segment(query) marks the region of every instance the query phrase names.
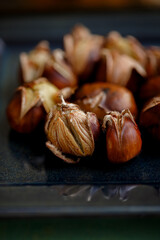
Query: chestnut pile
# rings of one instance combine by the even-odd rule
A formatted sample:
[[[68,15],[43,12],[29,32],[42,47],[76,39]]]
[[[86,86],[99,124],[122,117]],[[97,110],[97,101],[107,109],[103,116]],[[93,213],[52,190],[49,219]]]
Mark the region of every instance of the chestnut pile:
[[[44,122],[44,127],[47,138],[46,146],[58,157],[69,163],[77,163],[82,157],[91,156],[94,151],[98,141],[105,141],[107,159],[113,163],[120,163],[125,162],[133,158],[140,153],[142,145],[141,133],[135,121],[137,121],[140,127],[160,141],[160,48],[156,47],[145,47],[135,38],[131,36],[123,37],[117,32],[111,32],[106,36],[94,35],[85,27],[81,25],[76,25],[69,34],[66,34],[63,39],[64,50],[61,49],[51,50],[47,41],[41,41],[30,53],[20,53],[20,79],[21,85],[16,90],[7,108],[7,115],[11,128],[20,133],[31,133],[40,123]]]

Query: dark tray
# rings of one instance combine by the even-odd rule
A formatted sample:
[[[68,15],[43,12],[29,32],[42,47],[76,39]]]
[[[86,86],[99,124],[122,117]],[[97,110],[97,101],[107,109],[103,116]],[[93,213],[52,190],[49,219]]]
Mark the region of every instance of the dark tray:
[[[0,35],[3,39],[5,44],[0,58],[0,107],[1,111],[0,120],[0,198],[0,216],[14,215],[33,214],[45,215],[52,214],[120,214],[131,213],[135,214],[140,213],[160,213],[160,200],[158,195],[160,180],[160,157],[158,143],[149,141],[144,141],[142,150],[139,156],[127,163],[122,165],[114,166],[108,163],[105,159],[105,154],[100,156],[96,153],[90,158],[83,160],[77,165],[68,165],[52,155],[45,147],[45,137],[42,131],[39,129],[34,133],[28,136],[19,134],[10,129],[6,117],[6,106],[14,91],[18,83],[18,57],[20,52],[30,50],[41,40],[46,39],[50,41],[52,48],[62,47],[62,39],[64,34],[70,31],[75,23],[80,23],[84,24],[90,28],[92,32],[105,35],[112,30],[116,30],[125,35],[130,34],[135,36],[145,45],[160,45],[160,16],[159,12],[130,12],[102,13],[97,13],[83,14],[81,13],[50,16],[23,16],[8,18],[2,18],[0,22]],[[125,202],[129,195],[129,200]],[[132,193],[128,193],[133,189]]]

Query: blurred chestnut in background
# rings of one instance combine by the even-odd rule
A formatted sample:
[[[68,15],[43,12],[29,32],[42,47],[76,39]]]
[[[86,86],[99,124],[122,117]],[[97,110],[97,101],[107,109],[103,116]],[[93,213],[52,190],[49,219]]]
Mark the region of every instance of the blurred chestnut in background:
[[[104,82],[108,82],[122,86],[123,86],[129,89],[133,92],[136,92],[142,84],[146,76],[146,72],[145,70],[139,62],[129,56],[122,54],[115,50],[103,49],[101,53],[101,58],[97,72],[96,81]]]
[[[48,80],[44,78],[39,78],[41,79],[38,79],[33,82],[26,84],[23,86],[18,87],[13,97],[8,105],[7,110],[7,115],[11,128],[12,128],[18,132],[23,133],[29,133],[33,131],[37,126],[44,118],[47,112],[49,112],[55,103],[57,98],[57,95],[59,92],[58,88],[57,88],[51,84]]]
[[[32,81],[42,76],[46,62],[51,58],[51,50],[50,50],[48,41],[41,41],[33,50],[28,53],[28,54],[24,52],[20,54],[20,69],[21,79],[20,79],[22,83],[27,83]]]
[[[160,76],[156,76],[156,77],[149,78],[145,84],[143,85],[142,86],[140,92],[140,97],[141,99],[146,101],[147,100],[148,100],[153,97],[155,97],[155,96],[160,94]]]
[[[147,75],[148,77],[152,77],[155,76],[160,75],[160,47],[155,47],[153,46],[146,49],[147,59],[146,69]]]
[[[94,35],[85,27],[81,25],[76,25],[73,29],[71,33],[72,34],[66,34],[64,37],[64,47],[66,55],[66,57],[68,61],[71,65],[75,74],[79,77],[80,83],[85,81],[89,81],[90,78],[94,70],[95,65],[98,61],[100,58],[100,51],[103,45],[104,41],[104,37],[99,35]]]
[[[140,125],[144,127],[152,136],[159,140],[160,140],[160,95],[157,96],[149,100],[144,107],[141,112],[140,117]]]
[[[53,51],[52,56],[46,63],[45,68],[44,66],[44,71],[42,74],[43,77],[45,77],[52,83],[60,89],[67,87],[73,87],[77,86],[78,83],[76,75],[74,74],[70,65],[68,64],[67,63],[65,59],[65,53],[61,49],[57,49]]]
[[[135,122],[133,117],[129,110],[123,110],[121,113],[117,112],[108,112],[105,116],[103,122],[103,127],[106,132],[106,142],[107,156],[109,161],[113,163],[121,163],[126,162],[133,158],[140,153],[142,145],[141,135],[137,125]]]
[[[100,83],[91,83],[85,84],[75,92],[75,102],[79,105],[81,109],[85,111],[93,112],[97,115],[98,119],[102,121],[104,116],[106,113],[106,111],[117,111],[121,112],[124,109],[129,109],[135,118],[137,115],[137,107],[132,93],[127,89],[123,87],[114,84],[106,83],[102,83],[98,82]]]
[[[142,45],[135,37],[131,36],[122,37],[120,33],[115,31],[111,31],[107,36],[105,40],[104,48],[106,48],[112,50],[117,50],[120,54],[124,54],[129,56],[137,61],[143,66],[147,65],[146,64],[147,57],[146,54],[144,47]]]

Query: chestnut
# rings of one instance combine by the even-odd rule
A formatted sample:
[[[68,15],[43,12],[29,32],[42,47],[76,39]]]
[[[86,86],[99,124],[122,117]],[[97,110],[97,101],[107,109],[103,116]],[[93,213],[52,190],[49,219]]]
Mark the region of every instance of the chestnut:
[[[147,59],[147,55],[145,50],[141,43],[135,37],[131,36],[122,37],[120,33],[116,31],[110,31],[106,37],[104,47],[105,48],[113,50],[117,50],[120,54],[124,54],[129,56],[137,61],[143,66],[147,65],[146,64]]]
[[[44,78],[39,78],[41,79],[38,79],[33,82],[26,84],[23,86],[18,87],[13,97],[8,105],[7,110],[7,115],[11,128],[12,128],[18,132],[23,133],[29,133],[33,131],[37,126],[44,118],[47,112],[49,112],[51,108],[55,104],[59,90]]]
[[[160,140],[160,95],[157,96],[152,98],[146,103],[141,112],[140,117],[140,125],[145,129],[155,138],[159,140]]]
[[[147,59],[146,68],[147,76],[149,77],[153,77],[159,75],[160,75],[160,47],[154,47],[152,46],[146,49]]]
[[[93,154],[95,147],[95,141],[98,137],[100,132],[100,126],[97,118],[94,113],[85,113],[81,110],[79,108],[76,104],[70,103],[66,103],[61,96],[61,103],[58,103],[55,107],[51,109],[50,113],[48,114],[47,121],[45,125],[45,130],[48,140],[46,145],[55,155],[63,160],[68,163],[75,163],[79,161],[83,157],[90,156]]]
[[[51,52],[49,47],[49,43],[46,41],[41,41],[36,47],[27,54],[28,53],[22,52],[20,55],[20,79],[21,83],[27,83],[32,81],[40,77],[42,77],[42,73],[43,73],[46,62],[51,58]]]
[[[107,49],[103,49],[101,52],[101,61],[100,59],[98,69],[96,75],[96,81],[101,82],[107,82],[123,86],[129,89],[133,92],[137,92],[144,81],[144,80],[146,76],[146,72],[143,66],[137,61],[129,56],[124,54],[120,54],[118,51],[114,50]]]
[[[45,116],[45,112],[42,106],[38,106],[38,102],[33,102],[33,107],[30,108],[27,112],[23,114],[21,109],[22,109],[23,96],[26,95],[25,90],[23,90],[19,88],[14,95],[9,104],[7,108],[7,115],[9,123],[11,127],[11,128],[20,133],[29,133],[33,131],[44,117]],[[28,96],[26,96],[26,99],[28,99]]]
[[[105,116],[103,122],[103,127],[106,132],[106,147],[108,160],[113,163],[121,163],[126,162],[130,160],[140,153],[142,145],[142,141],[140,132],[136,123],[135,122],[133,117],[129,110],[124,110],[120,113],[115,111],[111,112],[108,112]]]
[[[99,35],[94,35],[85,27],[81,25],[76,25],[73,29],[71,33],[64,36],[64,47],[66,55],[66,57],[68,61],[71,65],[73,69],[73,70],[78,77],[81,83],[85,81],[89,81],[90,78],[94,70],[94,68],[96,64],[100,58],[100,51],[103,45],[104,41],[104,37]]]
[[[106,83],[98,82],[100,83],[91,83],[85,84],[75,92],[75,103],[76,103],[80,106],[82,110],[91,112],[93,112],[97,115],[98,119],[102,121],[107,111],[116,111],[120,112],[124,109],[129,109],[135,118],[136,118],[137,114],[137,108],[135,100],[133,94],[127,89],[123,87],[114,84]]]
[[[140,98],[145,101],[150,99],[151,98],[156,96],[160,94],[160,76],[157,76],[149,78],[145,84],[143,85],[142,86],[140,92]]]
[[[78,83],[77,77],[74,72],[73,72],[71,67],[67,62],[65,58],[65,53],[61,49],[57,49],[53,51],[52,56],[48,62],[46,62],[42,76],[47,78],[50,82],[60,89],[62,89],[66,87],[76,87]]]

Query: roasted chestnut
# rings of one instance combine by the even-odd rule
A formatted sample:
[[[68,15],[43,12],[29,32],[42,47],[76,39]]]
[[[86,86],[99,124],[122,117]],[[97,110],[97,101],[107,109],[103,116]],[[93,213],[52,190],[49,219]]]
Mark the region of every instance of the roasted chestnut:
[[[121,163],[126,162],[133,158],[140,153],[142,145],[141,135],[137,125],[135,122],[133,117],[129,110],[123,110],[121,113],[117,112],[108,112],[105,116],[103,122],[103,127],[106,132],[106,142],[107,156],[109,161],[113,163]]]
[[[146,49],[147,59],[146,68],[147,76],[149,77],[153,77],[159,75],[160,75],[160,47],[152,47],[154,46],[150,47]]]
[[[145,105],[141,112],[140,117],[140,125],[144,127],[152,136],[159,140],[160,140],[160,95],[157,96],[149,100]]]
[[[45,65],[51,57],[51,52],[49,47],[49,43],[46,41],[41,41],[34,49],[27,54],[28,53],[22,52],[20,55],[20,67],[21,83],[27,83],[32,81],[42,76],[44,69]]]
[[[151,98],[156,96],[160,94],[160,76],[156,76],[156,77],[149,78],[145,84],[143,85],[142,86],[140,92],[140,98],[145,101],[149,100]]]
[[[64,36],[64,50],[65,48],[66,57],[68,61],[71,65],[73,69],[73,70],[77,75],[79,78],[81,83],[85,81],[89,81],[90,78],[94,69],[95,65],[98,61],[100,58],[100,51],[103,45],[104,41],[104,37],[99,35],[94,35],[90,33],[89,29],[81,25],[76,25],[73,29],[71,33]]]
[[[66,87],[75,87],[78,85],[78,81],[76,76],[72,70],[71,66],[69,65],[65,59],[65,54],[61,49],[57,49],[53,51],[52,56],[48,62],[46,62],[46,63],[42,76],[45,77],[52,83],[60,89],[62,89]]]
[[[111,31],[106,37],[104,47],[108,49],[115,50],[117,50],[120,54],[124,54],[129,56],[137,61],[143,66],[147,65],[146,64],[147,58],[146,54],[145,49],[142,45],[135,37],[131,36],[122,37],[120,33],[115,31]]]
[[[107,82],[123,86],[129,89],[133,92],[136,92],[142,84],[144,81],[145,76],[146,78],[146,72],[144,68],[139,62],[129,56],[122,54],[115,50],[103,49],[101,53],[101,60],[99,61],[99,65],[96,76],[96,81],[103,82]]]
[[[62,159],[68,163],[74,163],[78,162],[80,158],[92,155],[94,151],[95,147],[95,141],[98,137],[100,132],[100,128],[98,120],[94,113],[85,113],[75,104],[70,103],[66,103],[62,96],[62,101],[53,108],[51,110],[49,114],[48,113],[48,118],[45,127],[45,131],[47,135],[48,141],[46,145],[56,156]]]
[[[89,83],[84,85],[76,91],[75,96],[75,103],[77,103],[85,112],[90,111],[88,112],[93,112],[97,115],[98,119],[102,121],[107,111],[117,111],[121,112],[124,109],[129,109],[135,118],[136,118],[137,114],[137,108],[135,100],[132,93],[127,89],[123,87],[114,84],[106,83]]]
[[[32,82],[19,87],[17,89],[7,108],[7,115],[11,128],[12,128],[18,132],[23,133],[29,133],[33,131],[45,116],[47,111],[48,112],[49,112],[51,108],[55,104],[59,90],[49,82],[48,81],[48,80],[44,78],[40,78]]]

